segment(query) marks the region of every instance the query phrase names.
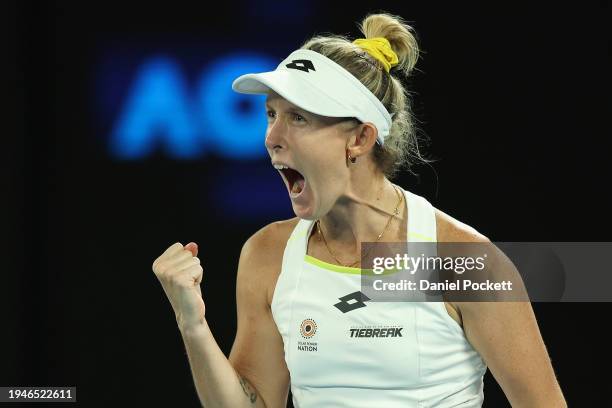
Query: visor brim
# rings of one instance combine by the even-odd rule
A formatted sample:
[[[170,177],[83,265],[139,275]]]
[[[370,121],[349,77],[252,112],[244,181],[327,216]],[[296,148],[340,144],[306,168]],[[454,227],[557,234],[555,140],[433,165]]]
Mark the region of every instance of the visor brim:
[[[247,94],[268,94],[270,89],[291,103],[306,111],[322,116],[335,117],[352,117],[352,111],[336,101],[330,95],[294,73],[281,70],[252,74],[246,74],[239,77],[232,83],[232,89],[237,92]]]

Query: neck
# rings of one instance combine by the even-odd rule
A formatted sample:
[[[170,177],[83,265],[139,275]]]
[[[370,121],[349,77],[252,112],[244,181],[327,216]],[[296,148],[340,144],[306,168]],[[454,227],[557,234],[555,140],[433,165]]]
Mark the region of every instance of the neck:
[[[373,180],[371,175],[360,175],[353,171],[354,175],[345,192],[341,195],[332,209],[320,219],[321,226],[328,243],[333,243],[334,247],[344,251],[359,252],[361,242],[375,241],[381,232],[385,233],[381,239],[387,235],[394,224],[392,219],[388,229],[384,231],[390,217],[395,216],[394,211],[398,205],[403,203],[403,198],[398,200],[398,193],[403,194],[381,173],[377,173]],[[398,210],[401,216],[402,210],[401,206]],[[362,180],[368,180],[367,184],[362,182]]]

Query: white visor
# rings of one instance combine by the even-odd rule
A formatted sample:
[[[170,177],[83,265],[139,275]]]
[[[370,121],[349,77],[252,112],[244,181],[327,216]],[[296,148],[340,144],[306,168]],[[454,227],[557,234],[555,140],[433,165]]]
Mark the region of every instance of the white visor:
[[[390,115],[380,100],[349,72],[330,59],[312,50],[299,49],[295,51],[279,64],[275,71],[242,75],[233,81],[232,88],[236,92],[248,94],[267,94],[271,89],[293,104],[307,111],[318,115],[330,117],[354,117],[363,123],[370,122],[376,126],[378,134],[377,141],[382,145],[389,132],[392,123]]]

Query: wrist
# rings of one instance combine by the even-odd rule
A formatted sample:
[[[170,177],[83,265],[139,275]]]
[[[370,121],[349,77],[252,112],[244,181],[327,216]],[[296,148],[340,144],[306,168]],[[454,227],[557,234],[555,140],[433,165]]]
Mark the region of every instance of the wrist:
[[[179,331],[184,338],[195,337],[199,337],[208,333],[210,333],[209,327],[206,321],[206,319],[202,319],[202,321],[197,323],[183,324],[178,324]]]

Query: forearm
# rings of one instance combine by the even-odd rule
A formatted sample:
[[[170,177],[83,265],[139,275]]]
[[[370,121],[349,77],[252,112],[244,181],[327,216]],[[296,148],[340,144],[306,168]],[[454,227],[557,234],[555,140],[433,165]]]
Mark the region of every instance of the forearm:
[[[526,380],[526,378],[521,377],[519,378],[507,379],[502,387],[510,403],[513,408],[533,407],[560,408],[567,408],[568,405],[565,399],[559,384],[556,379],[551,366],[549,375],[544,375]]]
[[[250,408],[265,408],[265,405],[255,389],[243,378],[235,370],[216,342],[206,322],[200,327],[180,330],[184,341],[194,381],[199,398],[204,407],[209,408],[241,407]]]
[[[554,408],[567,408],[568,406],[562,394],[556,393],[548,398],[547,396],[539,395],[533,395],[523,396],[516,398],[508,398],[510,403],[513,408],[531,407]]]

